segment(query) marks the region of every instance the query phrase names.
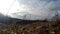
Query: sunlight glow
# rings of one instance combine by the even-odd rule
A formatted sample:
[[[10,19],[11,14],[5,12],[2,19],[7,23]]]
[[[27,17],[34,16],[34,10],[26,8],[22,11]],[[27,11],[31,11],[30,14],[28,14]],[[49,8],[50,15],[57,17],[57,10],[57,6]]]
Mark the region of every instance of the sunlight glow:
[[[14,0],[0,0],[0,13],[3,13],[1,14],[6,15],[8,11],[10,6]]]

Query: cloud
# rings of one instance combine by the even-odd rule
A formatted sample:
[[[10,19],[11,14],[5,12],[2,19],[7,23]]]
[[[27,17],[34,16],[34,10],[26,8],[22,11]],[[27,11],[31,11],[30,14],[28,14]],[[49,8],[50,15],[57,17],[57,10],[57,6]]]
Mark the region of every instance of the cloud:
[[[33,0],[26,0],[25,2],[24,0],[19,0],[20,5],[19,6],[20,8],[19,8],[20,12],[16,13],[17,15],[14,14],[13,16],[16,18],[22,19],[20,17],[15,17],[15,16],[19,16],[18,13],[20,14],[20,16],[22,15],[22,17],[26,16],[24,19],[27,19],[27,20],[42,20],[42,19],[45,19],[46,18],[49,19],[55,16],[56,10],[58,10],[58,9],[60,10],[60,8],[57,8],[57,7],[60,7],[59,5],[56,5],[56,4],[59,4],[60,2],[55,0],[52,1],[52,0],[51,1],[46,0],[44,1],[44,0],[43,1],[40,1],[40,0],[35,0],[33,1]],[[25,13],[20,13],[20,12],[25,12]],[[55,4],[55,3],[57,3]],[[21,9],[23,9],[21,10]],[[22,8],[21,8],[22,7]],[[14,16],[15,15],[15,16]]]
[[[15,2],[11,8],[8,14],[10,15],[7,15],[13,18],[23,19],[30,20],[38,20],[51,19],[54,15],[55,17],[56,10],[60,10],[60,1],[58,0],[59,1],[55,0],[19,0]]]

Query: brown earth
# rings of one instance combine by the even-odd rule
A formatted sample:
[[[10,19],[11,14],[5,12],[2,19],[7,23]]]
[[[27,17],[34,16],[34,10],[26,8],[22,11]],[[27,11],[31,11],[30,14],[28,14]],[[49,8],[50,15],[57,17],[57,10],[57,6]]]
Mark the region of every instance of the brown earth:
[[[24,24],[20,25],[22,24],[18,25],[14,24],[6,25],[1,25],[0,23],[0,34],[60,34],[60,23],[58,22],[34,22],[30,24],[26,24],[22,25]]]

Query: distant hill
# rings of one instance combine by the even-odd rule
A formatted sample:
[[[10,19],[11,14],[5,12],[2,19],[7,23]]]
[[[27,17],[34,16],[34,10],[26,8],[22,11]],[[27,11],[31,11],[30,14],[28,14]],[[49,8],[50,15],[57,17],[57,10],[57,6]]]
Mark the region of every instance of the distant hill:
[[[0,23],[9,24],[13,23],[18,24],[26,24],[34,22],[40,22],[38,21],[43,22],[47,22],[47,20],[24,20],[15,18],[7,17],[9,16],[4,16],[4,15],[0,13]]]
[[[9,17],[5,16],[4,15],[0,13],[0,23],[6,23],[10,21]]]
[[[0,23],[6,24],[17,23],[15,24],[20,24],[24,23],[24,24],[32,22],[33,21],[27,20],[23,20],[15,18],[7,17],[9,16],[4,16],[4,15],[0,13]]]

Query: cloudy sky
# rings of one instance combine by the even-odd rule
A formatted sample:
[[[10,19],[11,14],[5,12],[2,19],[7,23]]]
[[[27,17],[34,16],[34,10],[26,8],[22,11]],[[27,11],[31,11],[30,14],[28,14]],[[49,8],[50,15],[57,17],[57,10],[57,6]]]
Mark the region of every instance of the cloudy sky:
[[[56,12],[56,9],[60,15],[60,0],[0,0],[0,13],[2,13],[4,15],[11,16],[9,17],[21,19],[32,20],[39,20],[47,18],[53,18],[51,17],[55,16]]]

